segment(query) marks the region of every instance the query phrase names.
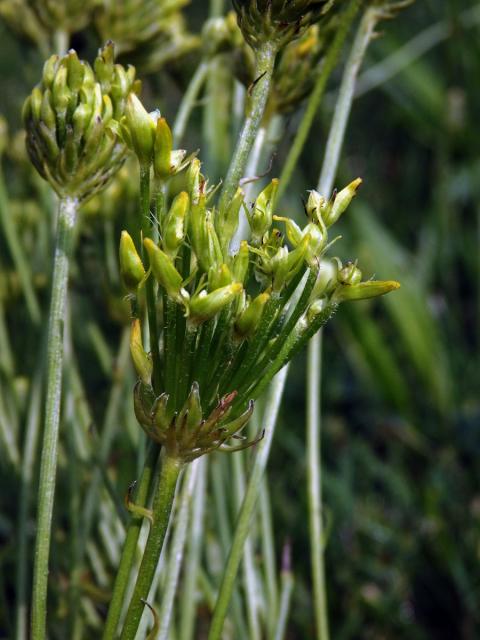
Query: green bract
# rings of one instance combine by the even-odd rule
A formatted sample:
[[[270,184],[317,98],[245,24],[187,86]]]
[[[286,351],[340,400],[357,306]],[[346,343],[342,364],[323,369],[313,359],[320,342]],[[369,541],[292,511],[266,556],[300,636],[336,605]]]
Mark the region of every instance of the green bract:
[[[87,199],[101,189],[120,167],[128,150],[118,134],[119,120],[124,114],[127,96],[136,86],[134,67],[126,68],[114,63],[113,43],[108,43],[99,53],[93,68],[86,62],[79,60],[75,51],[71,50],[63,57],[53,56],[45,63],[41,83],[35,87],[25,103],[23,110],[27,149],[32,162],[42,177],[48,181],[60,197],[71,197],[81,200]]]

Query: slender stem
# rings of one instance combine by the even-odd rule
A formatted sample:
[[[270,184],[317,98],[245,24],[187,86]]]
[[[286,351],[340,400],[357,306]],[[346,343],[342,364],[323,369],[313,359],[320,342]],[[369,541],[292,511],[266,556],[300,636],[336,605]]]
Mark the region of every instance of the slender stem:
[[[183,463],[176,458],[164,457],[159,482],[153,504],[153,520],[138,575],[121,636],[121,640],[134,640],[142,614],[144,606],[143,600],[147,599],[161,552],[171,513],[178,479]]]
[[[62,379],[63,351],[63,338],[69,265],[78,205],[78,200],[67,197],[60,200],[58,214],[56,243],[52,282],[52,292],[49,321],[47,349],[46,394],[45,417],[38,499],[38,513],[33,583],[32,640],[43,640],[46,636],[47,590],[48,584],[48,572],[52,519],[56,478]]]
[[[129,583],[130,575],[136,552],[138,540],[143,521],[141,517],[133,515],[129,524],[120,562],[115,579],[111,600],[103,633],[102,640],[113,640],[116,636],[116,630],[121,613],[124,597]],[[135,499],[135,504],[143,507],[146,503],[158,456],[158,446],[153,443],[149,447],[145,464],[139,483]]]
[[[156,303],[153,278],[149,277],[145,284],[147,304],[147,312],[150,340],[150,348],[153,366],[153,386],[156,391],[159,391],[161,387],[161,364],[159,346],[159,340],[156,311]],[[146,263],[148,259],[146,252],[143,249],[143,238],[152,237],[152,228],[150,218],[150,168],[142,167],[140,171],[140,191],[141,245],[142,258]]]
[[[8,210],[8,198],[3,173],[0,166],[0,224],[3,229],[8,248],[10,252],[14,265],[19,277],[25,300],[30,316],[34,324],[38,325],[40,321],[40,309],[33,284],[32,272],[19,240],[18,234],[15,228],[12,212]]]
[[[316,624],[316,636],[318,640],[328,640],[329,636],[326,587],[325,582],[321,479],[321,402],[320,398],[321,380],[321,354],[322,336],[320,331],[310,342],[308,350],[307,381],[307,448],[308,468],[307,473],[309,512],[309,522],[314,609]],[[369,8],[365,12],[359,25],[349,57],[346,63],[327,143],[318,189],[323,194],[330,194],[337,170],[347,124],[353,101],[357,77],[368,46],[372,38],[379,15],[375,8]]]
[[[166,571],[164,591],[159,616],[160,623],[156,640],[167,640],[169,632],[173,611],[173,605],[183,559],[190,516],[191,505],[198,472],[198,467],[199,459],[190,464],[184,477],[183,486],[179,502],[178,514],[175,519],[175,526],[172,541],[168,548],[169,556]]]
[[[338,61],[345,39],[358,11],[360,4],[360,0],[352,0],[342,15],[333,41],[323,62],[313,90],[308,100],[307,106],[282,170],[279,182],[279,187],[277,195],[278,202],[286,191],[306,141],[315,117],[317,113],[328,81]]]
[[[249,112],[246,118],[239,136],[236,147],[222,190],[219,203],[219,209],[222,210],[226,208],[231,200],[237,188],[248,161],[249,155],[260,127],[271,86],[272,78],[277,49],[273,42],[267,41],[256,51],[255,83],[251,91]]]
[[[259,446],[241,509],[238,516],[237,523],[230,551],[224,571],[209,633],[208,640],[221,640],[224,623],[233,591],[245,541],[249,533],[251,520],[253,515],[261,485],[262,478],[267,464],[284,387],[288,370],[286,366],[278,375],[272,384],[265,411],[264,420],[265,435]]]
[[[260,495],[261,534],[262,550],[262,554],[264,561],[264,578],[266,589],[266,596],[268,616],[267,627],[270,635],[277,619],[278,611],[278,592],[275,557],[275,548],[270,500],[268,486],[267,475],[263,480]]]
[[[198,66],[193,75],[181,102],[177,114],[172,131],[175,142],[179,144],[183,137],[191,114],[196,102],[201,89],[205,81],[209,67],[208,62],[203,60]]]
[[[181,601],[180,608],[181,614],[179,636],[179,640],[192,640],[195,626],[195,614],[197,606],[196,595],[198,572],[200,562],[204,527],[205,491],[207,464],[207,457],[203,457],[198,460],[198,478],[195,489],[192,512],[192,524],[190,528],[185,565],[184,580],[181,592]]]
[[[279,612],[273,640],[283,640],[285,636],[289,611],[290,611],[291,597],[293,592],[294,580],[290,565],[290,550],[288,544],[284,549],[284,557],[281,578],[282,588],[281,592]]]

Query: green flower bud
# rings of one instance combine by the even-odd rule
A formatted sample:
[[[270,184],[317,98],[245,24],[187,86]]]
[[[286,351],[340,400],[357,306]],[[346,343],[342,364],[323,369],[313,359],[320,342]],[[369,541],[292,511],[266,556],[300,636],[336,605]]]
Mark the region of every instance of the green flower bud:
[[[177,302],[181,304],[185,304],[189,294],[182,288],[183,279],[175,267],[170,257],[163,251],[149,238],[144,238],[144,244],[149,256],[151,269],[157,281],[166,291],[169,296]]]
[[[321,260],[318,275],[312,293],[312,298],[314,299],[329,295],[336,287],[338,283],[338,276],[339,268],[341,268],[341,264],[337,257],[329,260]]]
[[[306,316],[308,325],[312,323],[317,316],[322,312],[325,307],[325,301],[322,299],[318,300],[315,300],[308,308]]]
[[[190,220],[192,247],[199,263],[200,267],[206,272],[223,262],[223,256],[220,244],[212,219],[212,213],[206,207],[206,198],[203,194],[196,203],[192,203]]]
[[[272,224],[273,216],[273,206],[278,186],[278,179],[273,179],[269,185],[260,193],[255,202],[253,211],[249,217],[249,221],[252,233],[252,244],[260,244],[265,234],[269,231]]]
[[[154,171],[157,178],[165,180],[170,177],[172,172],[172,167],[171,158],[173,147],[173,136],[170,128],[165,118],[158,118],[154,140]]]
[[[240,295],[243,290],[242,283],[234,283],[218,289],[210,293],[203,291],[193,296],[190,301],[189,310],[190,315],[189,319],[194,324],[199,324],[213,317],[234,300],[236,296]]]
[[[120,267],[120,274],[124,285],[127,290],[131,292],[136,292],[137,288],[145,277],[145,269],[131,237],[127,231],[123,230],[121,235],[119,255]]]
[[[101,83],[88,63],[80,61],[72,49],[62,59],[55,56],[49,59],[44,66],[42,82],[34,89],[24,105],[23,118],[27,134],[26,138],[27,150],[32,162],[42,177],[48,181],[60,197],[71,197],[84,201],[104,187],[121,165],[126,155],[126,147],[118,136],[118,122],[113,116],[113,100],[106,88],[102,89]],[[106,55],[105,49],[100,52],[99,57]],[[113,50],[111,45],[108,50],[113,56]],[[135,74],[130,74],[132,85]]]
[[[127,140],[129,145],[137,156],[141,166],[146,167],[150,166],[153,160],[154,143],[155,135],[155,122],[151,115],[146,111],[138,97],[134,93],[130,93],[127,100],[124,119],[122,123],[128,130]]]
[[[248,273],[249,261],[249,251],[248,242],[244,240],[240,244],[239,250],[231,260],[232,264],[232,273],[233,277],[236,282],[245,282]]]
[[[216,219],[216,226],[222,249],[227,254],[228,249],[238,227],[239,221],[239,214],[241,206],[244,204],[244,192],[239,188],[229,204],[224,211],[219,212]]]
[[[260,321],[264,308],[271,296],[267,293],[261,293],[252,301],[248,305],[242,312],[237,319],[235,325],[235,329],[240,336],[245,337],[253,334]]]
[[[209,289],[211,291],[224,287],[233,283],[234,279],[230,270],[227,264],[222,264],[217,267],[212,267],[209,271],[208,279]]]
[[[351,300],[360,300],[377,297],[398,289],[401,285],[395,281],[380,281],[370,280],[365,282],[361,282],[353,285],[345,284],[338,286],[332,297],[332,301],[338,303]]]
[[[324,197],[320,193],[315,190],[311,190],[306,204],[306,212],[309,218],[314,221],[318,221],[322,219],[322,215],[328,203]]]
[[[136,373],[142,382],[146,385],[150,385],[153,368],[152,362],[150,356],[145,351],[143,347],[140,321],[138,319],[134,319],[131,326],[130,341],[130,350]]]
[[[329,227],[337,221],[347,208],[355,195],[362,181],[360,178],[357,178],[335,195],[330,207],[325,210],[322,217],[326,226]]]
[[[172,204],[165,220],[163,227],[162,241],[165,252],[172,257],[175,257],[185,238],[187,223],[187,217],[190,205],[190,200],[187,192],[182,192],[177,195]]]

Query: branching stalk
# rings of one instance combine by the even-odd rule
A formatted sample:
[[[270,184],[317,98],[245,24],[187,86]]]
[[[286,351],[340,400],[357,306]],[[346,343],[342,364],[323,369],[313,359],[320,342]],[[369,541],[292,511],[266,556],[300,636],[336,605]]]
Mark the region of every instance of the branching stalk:
[[[33,583],[32,640],[43,640],[46,636],[47,591],[48,585],[48,572],[52,519],[56,478],[58,442],[60,418],[63,356],[63,333],[64,329],[69,266],[69,260],[72,250],[74,230],[79,202],[75,198],[65,197],[60,200],[58,212],[56,245],[54,261],[47,347],[46,395],[45,416],[39,486],[37,527]]]

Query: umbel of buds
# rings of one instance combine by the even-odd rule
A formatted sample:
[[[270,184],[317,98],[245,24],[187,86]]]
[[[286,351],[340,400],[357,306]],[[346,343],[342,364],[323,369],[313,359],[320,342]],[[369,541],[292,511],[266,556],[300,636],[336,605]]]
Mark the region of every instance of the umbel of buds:
[[[125,111],[127,95],[139,88],[133,67],[126,68],[114,62],[113,43],[108,43],[99,53],[92,68],[88,63],[80,60],[75,51],[71,50],[63,57],[53,55],[44,65],[42,81],[35,87],[25,103],[23,110],[27,149],[32,162],[42,177],[48,181],[60,197],[72,197],[82,201],[93,195],[104,186],[121,165],[128,149],[118,134],[119,122]]]
[[[296,37],[302,35],[307,27],[318,21],[330,8],[336,0],[233,0],[233,4],[238,16],[238,23],[248,44],[255,49],[267,41],[271,41],[278,47],[283,46]]]
[[[159,342],[149,347],[158,350],[158,361],[144,350],[138,320],[132,324],[131,350],[139,381],[135,391],[135,409],[139,422],[150,437],[164,446],[169,456],[187,462],[211,450],[235,450],[225,444],[229,438],[235,437],[251,415],[253,404],[274,376],[330,318],[341,302],[378,296],[398,288],[398,282],[363,280],[356,263],[342,264],[338,258],[328,258],[330,228],[346,210],[356,193],[361,180],[357,179],[328,198],[312,190],[306,204],[307,222],[302,228],[286,215],[276,215],[274,205],[279,182],[275,178],[261,191],[252,205],[247,207],[242,190],[238,189],[227,206],[217,209],[211,204],[214,192],[201,172],[200,160],[192,158],[185,178],[187,190],[178,194],[164,210],[156,210],[158,241],[152,237],[143,238],[143,247],[137,246],[127,232],[123,231],[120,249],[121,271],[125,286],[131,297],[141,297],[150,277],[159,289],[155,309]],[[132,118],[128,109],[123,125],[140,161],[154,162],[158,127],[136,98],[129,98],[129,103],[139,118]],[[230,250],[242,207],[246,210],[251,232],[251,240],[242,242],[236,254]],[[164,165],[173,167],[171,145],[158,146],[170,161]],[[167,180],[173,169],[163,172],[163,180]],[[141,248],[148,259],[148,266],[141,256]]]

